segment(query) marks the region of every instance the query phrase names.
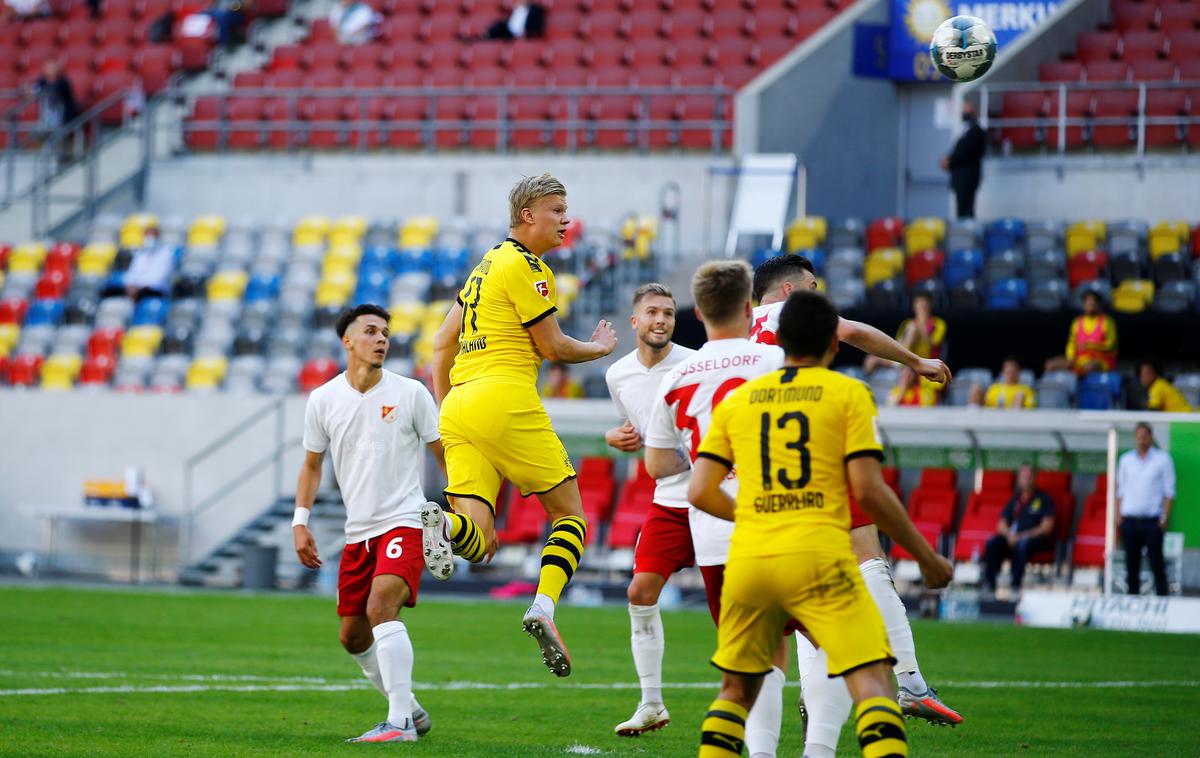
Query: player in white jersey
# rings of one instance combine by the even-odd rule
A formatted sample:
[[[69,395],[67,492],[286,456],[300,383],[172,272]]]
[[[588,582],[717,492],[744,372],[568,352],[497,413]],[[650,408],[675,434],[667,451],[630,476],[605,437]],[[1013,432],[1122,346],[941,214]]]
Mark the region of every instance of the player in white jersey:
[[[904,606],[897,593],[873,522],[851,497],[851,540],[865,583],[881,612],[897,662],[894,669],[899,685],[898,703],[905,714],[939,724],[957,725],[963,721],[962,716],[944,704],[922,676],[916,659],[915,644]],[[825,655],[800,634],[796,636],[806,724],[806,757],[811,758],[833,758],[840,731],[851,711],[852,702],[844,680],[824,677]],[[789,294],[796,289],[815,289],[817,283],[811,262],[798,255],[781,255],[764,262],[755,271],[753,297],[761,303],[754,310],[751,338],[763,344],[775,345],[780,312]],[[862,323],[839,319],[838,338],[874,355],[901,363],[934,382],[948,382],[952,375],[941,360],[920,358],[880,331]]]
[[[434,400],[423,384],[382,369],[388,350],[388,312],[377,305],[360,305],[340,315],[335,328],[347,351],[347,370],[312,392],[307,401],[303,445],[307,453],[298,481],[293,529],[296,552],[301,563],[314,570],[322,565],[313,535],[307,526],[320,481],[325,453],[329,450],[346,509],[346,542],[339,567],[337,613],[341,619],[340,640],[371,682],[388,700],[388,718],[350,742],[414,742],[430,728],[430,718],[412,695],[413,648],[405,625],[399,618],[400,608],[415,606],[424,564],[420,510],[426,503],[418,476],[423,447],[428,447],[444,471],[445,466]]]
[[[784,356],[780,348],[753,343],[748,339],[751,313],[750,297],[751,273],[747,263],[740,261],[712,261],[699,267],[692,281],[693,297],[709,341],[669,372],[658,391],[645,440],[647,473],[656,478],[681,474],[688,478],[698,448],[711,422],[713,410],[726,395],[747,381],[783,366]],[[734,524],[691,507],[689,517],[696,560],[704,578],[707,598],[713,619],[718,622],[724,571]],[[774,756],[780,734],[786,648],[781,644],[776,668],[764,678],[762,692],[747,718],[745,743],[751,757]],[[732,496],[736,496],[737,480],[732,474],[722,486]]]
[[[635,736],[667,726],[669,719],[662,692],[662,663],[665,641],[658,600],[665,583],[674,572],[693,565],[695,559],[689,526],[687,493],[688,477],[686,472],[659,480],[635,549],[633,575],[627,593],[631,626],[631,649],[641,688],[641,699],[634,715],[614,728],[619,736]],[[655,395],[666,374],[696,351],[670,342],[675,328],[676,303],[670,288],[655,282],[641,285],[634,293],[631,321],[637,340],[637,348],[613,364],[606,373],[607,388],[623,424],[606,432],[606,442],[615,449],[630,453],[641,450]]]

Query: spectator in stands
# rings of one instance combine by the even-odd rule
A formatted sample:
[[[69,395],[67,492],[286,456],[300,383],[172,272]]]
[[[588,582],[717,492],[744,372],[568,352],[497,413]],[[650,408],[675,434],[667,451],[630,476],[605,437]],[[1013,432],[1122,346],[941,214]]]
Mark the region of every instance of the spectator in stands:
[[[534,38],[540,38],[544,36],[546,23],[546,9],[539,3],[519,2],[514,5],[513,10],[507,18],[498,20],[489,26],[484,35],[484,39],[503,40]]]
[[[949,156],[944,157],[941,162],[942,168],[950,173],[950,186],[956,197],[956,212],[958,218],[973,218],[976,193],[981,182],[983,158],[986,150],[986,135],[976,119],[973,105],[969,102],[964,102],[962,106],[963,130]]]
[[[359,0],[341,0],[330,10],[329,21],[335,32],[340,43],[344,45],[359,45],[370,41],[377,36],[381,17],[369,5]]]
[[[900,344],[922,358],[944,360],[944,354],[947,326],[944,320],[933,315],[933,303],[929,294],[921,293],[914,296],[912,301],[913,317],[902,322],[895,338]],[[868,374],[886,361],[870,354],[864,361],[864,369]]]
[[[889,391],[888,406],[913,407],[929,407],[937,404],[937,393],[933,385],[920,377],[910,368],[906,366],[901,368],[896,385]]]
[[[1156,594],[1162,596],[1169,594],[1163,555],[1163,534],[1170,517],[1171,509],[1176,492],[1175,469],[1170,455],[1155,445],[1152,429],[1148,423],[1140,422],[1135,429],[1135,448],[1123,454],[1118,461],[1116,494],[1118,510],[1118,530],[1125,552],[1128,592],[1135,595],[1140,594],[1140,574],[1142,550],[1146,551],[1154,577]]]
[[[584,387],[578,382],[570,378],[567,364],[555,362],[550,364],[546,383],[541,388],[540,393],[543,398],[568,398],[572,399],[585,397]]]
[[[124,277],[124,285],[128,295],[138,300],[150,297],[166,298],[170,290],[172,276],[175,266],[175,251],[174,247],[161,241],[158,226],[156,222],[147,226],[144,233],[143,245],[134,252],[132,261]]]
[[[245,6],[242,0],[214,0],[206,12],[212,17],[217,31],[217,43],[226,48],[232,48],[243,39],[247,20]]]
[[[47,17],[52,14],[52,9],[48,0],[4,0],[7,11],[8,21],[21,21]]]
[[[967,407],[972,408],[981,408],[985,406],[986,398],[985,391],[982,385],[977,382],[973,382],[969,391],[967,403]]]
[[[985,403],[988,408],[1031,409],[1036,407],[1036,392],[1028,385],[1021,382],[1020,377],[1021,368],[1018,360],[1013,355],[1004,359],[1002,366],[1001,381],[993,383],[987,392]]]
[[[1048,360],[1045,367],[1046,371],[1061,370],[1073,371],[1079,375],[1099,371],[1110,371],[1115,368],[1117,357],[1117,330],[1115,320],[1104,312],[1104,304],[1101,295],[1092,289],[1083,295],[1083,314],[1073,320],[1069,331],[1065,354]]]
[[[1011,559],[1011,585],[1014,595],[1020,591],[1026,564],[1032,555],[1051,547],[1055,519],[1053,499],[1035,488],[1035,473],[1032,464],[1022,464],[1017,475],[1017,490],[1003,511],[994,536],[986,543],[983,558],[984,578],[981,584],[981,591],[990,594],[995,592],[998,573],[1005,559]]]
[[[49,60],[43,66],[42,73],[34,83],[31,90],[38,98],[39,114],[39,127],[48,135],[75,119],[81,113],[70,81],[62,71],[58,60]]]
[[[1139,367],[1139,375],[1140,383],[1147,392],[1146,408],[1150,410],[1170,412],[1193,412],[1193,408],[1179,391],[1167,380],[1163,376],[1161,365],[1154,361],[1143,361]]]

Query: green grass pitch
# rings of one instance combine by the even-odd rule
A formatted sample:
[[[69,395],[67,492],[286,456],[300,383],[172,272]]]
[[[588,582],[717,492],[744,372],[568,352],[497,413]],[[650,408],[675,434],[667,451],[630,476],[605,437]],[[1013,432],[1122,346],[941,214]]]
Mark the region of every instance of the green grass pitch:
[[[417,654],[418,695],[434,720],[434,730],[417,745],[362,746],[342,744],[384,718],[385,704],[338,645],[332,599],[299,595],[136,592],[8,586],[0,589],[0,756],[240,756],[333,755],[403,751],[422,756],[695,755],[700,718],[716,691],[716,672],[707,664],[715,634],[705,612],[666,612],[665,682],[677,684],[665,692],[673,722],[664,730],[635,740],[615,737],[611,729],[633,711],[638,699],[628,642],[628,620],[624,607],[562,608],[558,622],[574,657],[575,675],[556,681],[541,665],[535,644],[520,632],[521,605],[428,600],[405,614]],[[1195,719],[1200,700],[1200,642],[1198,637],[914,622],[923,673],[967,720],[955,730],[909,721],[909,743],[914,756],[1200,756]],[[795,705],[798,687],[787,688],[782,756],[799,756],[802,748]],[[844,730],[840,755],[859,755],[848,729]]]

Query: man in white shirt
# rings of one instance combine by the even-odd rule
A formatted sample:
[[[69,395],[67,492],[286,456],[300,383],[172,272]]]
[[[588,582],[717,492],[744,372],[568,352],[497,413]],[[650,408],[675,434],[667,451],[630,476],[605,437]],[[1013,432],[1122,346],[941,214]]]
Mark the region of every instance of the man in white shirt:
[[[1170,455],[1155,445],[1152,429],[1148,423],[1140,422],[1135,429],[1135,449],[1126,452],[1119,459],[1117,477],[1118,530],[1124,547],[1127,573],[1127,586],[1129,594],[1140,594],[1141,551],[1146,550],[1154,577],[1156,594],[1163,597],[1169,593],[1163,555],[1163,535],[1175,496],[1175,469]]]
[[[709,341],[668,373],[657,392],[645,438],[647,472],[656,479],[683,474],[687,482],[699,446],[711,423],[713,410],[724,397],[746,381],[782,367],[784,358],[781,348],[751,342],[748,338],[750,327],[750,268],[744,261],[711,261],[699,267],[692,280],[692,295]],[[703,577],[711,615],[718,622],[724,571],[734,524],[691,507],[689,519],[696,561]],[[762,693],[747,719],[745,744],[750,757],[775,756],[782,722],[782,698],[786,650],[781,644],[774,670],[764,678]],[[736,495],[737,479],[731,474],[722,485],[732,497]]]
[[[158,222],[153,222],[145,228],[143,245],[135,251],[129,268],[124,275],[123,283],[129,296],[140,300],[147,297],[168,297],[170,290],[171,280],[176,263],[174,246],[161,242]]]
[[[657,480],[652,502],[646,516],[635,548],[633,576],[627,592],[631,625],[631,648],[642,691],[641,700],[633,716],[614,728],[619,736],[635,736],[664,727],[670,721],[662,693],[662,663],[665,641],[658,600],[665,583],[675,571],[694,565],[695,559],[688,519],[687,472]],[[607,388],[623,424],[606,432],[606,441],[611,447],[628,453],[642,450],[644,434],[649,423],[656,391],[669,371],[695,352],[671,342],[675,325],[676,301],[670,289],[659,283],[647,283],[634,291],[631,321],[637,340],[637,348],[613,364],[606,373]]]
[[[884,619],[889,642],[897,659],[894,670],[899,685],[898,702],[905,715],[923,718],[935,724],[958,725],[963,717],[944,703],[924,679],[917,662],[915,644],[905,607],[898,595],[874,523],[851,496],[851,541],[863,578]],[[816,649],[804,635],[796,635],[798,664],[801,681],[802,710],[806,724],[805,755],[809,758],[833,758],[840,732],[852,710],[852,699],[843,679],[825,677],[826,654]],[[817,283],[812,262],[801,256],[791,254],[774,257],[759,265],[754,272],[753,295],[761,304],[754,308],[751,340],[765,344],[777,344],[778,318],[789,295],[795,290],[816,289]],[[951,372],[940,359],[923,359],[871,325],[838,317],[837,334],[839,340],[880,358],[898,362],[931,381],[942,383],[951,381]]]
[[[429,448],[444,471],[444,457],[438,429],[438,414],[431,394],[421,383],[382,369],[388,350],[388,311],[367,303],[341,313],[335,328],[347,352],[347,370],[312,392],[307,402],[303,443],[307,454],[299,478],[293,527],[296,552],[302,564],[314,570],[322,565],[313,536],[307,525],[320,482],[324,455],[330,450],[346,509],[346,543],[339,567],[337,612],[341,619],[340,640],[370,681],[388,698],[388,718],[351,742],[414,742],[431,727],[429,717],[412,695],[413,648],[404,623],[398,618],[401,607],[415,607],[424,563],[420,510],[426,504],[419,477],[423,446]]]

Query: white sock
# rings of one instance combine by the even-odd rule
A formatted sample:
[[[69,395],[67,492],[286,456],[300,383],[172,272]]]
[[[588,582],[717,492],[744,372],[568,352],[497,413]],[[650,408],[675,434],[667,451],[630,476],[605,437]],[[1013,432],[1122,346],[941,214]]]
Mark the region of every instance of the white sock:
[[[387,721],[396,726],[403,727],[411,722],[412,697],[412,675],[414,652],[404,623],[398,620],[376,625],[373,629],[380,671],[387,693],[389,705]]]
[[[797,632],[794,636],[796,640],[797,656],[797,663],[801,683],[803,688],[803,682],[811,667],[812,661],[815,656],[817,651],[815,647],[805,635]]]
[[[779,743],[783,708],[782,699],[786,675],[778,667],[774,667],[764,678],[761,689],[754,705],[750,710],[745,725],[745,745],[750,758],[774,758]]]
[[[532,605],[540,610],[546,615],[553,619],[555,612],[556,604],[550,597],[544,594],[536,594]]]
[[[807,673],[802,672],[802,688],[808,719],[804,755],[808,758],[834,758],[841,730],[850,715],[853,702],[843,678],[828,678],[828,659],[824,650],[818,650],[812,659]]]
[[[414,694],[411,698],[411,711],[415,714],[418,710],[423,710]]]
[[[663,703],[662,688],[662,665],[665,643],[664,633],[659,606],[656,604],[647,606],[628,604],[631,626],[631,649],[642,692],[640,704],[655,703]]]
[[[355,660],[362,670],[364,675],[377,690],[386,697],[387,693],[383,683],[376,654],[376,645],[374,643],[364,651],[359,653],[350,653],[351,657]]]
[[[865,583],[883,618],[889,642],[897,661],[893,668],[900,684],[918,695],[928,689],[918,667],[913,635],[904,605],[897,593],[886,561],[880,558],[872,558],[859,565]]]

